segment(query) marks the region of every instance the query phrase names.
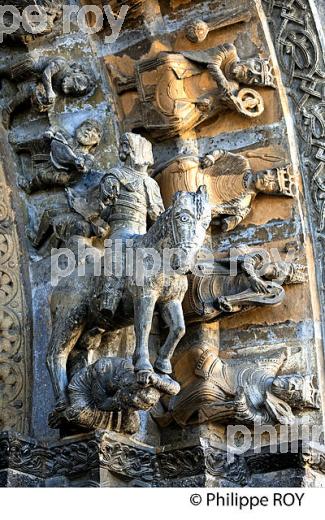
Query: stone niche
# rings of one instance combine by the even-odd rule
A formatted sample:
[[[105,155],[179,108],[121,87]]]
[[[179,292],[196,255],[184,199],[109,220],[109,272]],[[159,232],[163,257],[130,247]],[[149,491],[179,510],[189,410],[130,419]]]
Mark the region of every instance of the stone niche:
[[[62,34],[60,4],[54,1],[47,32],[30,37],[20,32],[4,39],[0,51],[1,110],[0,145],[0,486],[61,487],[311,486],[324,486],[325,451],[322,434],[324,417],[324,304],[323,255],[325,216],[323,83],[324,71],[321,9],[313,0],[169,1],[131,1],[117,40],[106,43],[111,30],[106,24],[98,34],[85,34],[73,23],[69,34]],[[156,203],[173,208],[182,203],[176,192],[193,192],[199,206],[206,203],[199,186],[206,185],[213,216],[205,236],[200,271],[187,273],[188,289],[181,304],[186,326],[171,357],[171,375],[155,369],[152,378],[141,381],[133,353],[137,343],[132,323],[117,306],[114,317],[121,326],[110,328],[105,320],[95,324],[89,310],[66,361],[68,406],[60,406],[47,369],[47,350],[54,333],[64,343],[65,307],[53,326],[53,247],[59,257],[67,247],[75,256],[76,265],[89,262],[80,257],[80,243],[94,257],[103,255],[104,241],[115,230],[109,212],[103,212],[103,194],[119,183],[117,199],[127,190],[127,211],[139,211],[149,199],[149,218]],[[114,173],[125,133],[130,136],[128,147],[144,138],[152,144],[153,159],[145,185],[147,199],[141,199],[141,190],[127,167],[121,175]],[[155,306],[148,340],[150,360],[153,364],[167,335],[163,312]],[[67,285],[64,300],[79,306],[81,290]],[[80,5],[109,5],[117,13],[123,2],[80,1]],[[245,452],[241,448],[243,432],[252,439]],[[98,291],[98,281],[93,282],[91,295]],[[45,78],[51,75],[53,95]],[[133,212],[129,218],[132,224],[139,217]],[[94,27],[94,17],[88,16],[89,27]],[[145,313],[143,328],[150,329]],[[107,294],[119,293],[115,285]]]

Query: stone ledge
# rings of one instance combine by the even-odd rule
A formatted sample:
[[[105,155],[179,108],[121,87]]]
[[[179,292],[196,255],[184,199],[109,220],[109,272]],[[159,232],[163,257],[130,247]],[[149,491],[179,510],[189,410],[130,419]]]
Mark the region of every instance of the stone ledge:
[[[325,486],[325,447],[304,446],[301,441],[294,445],[295,451],[284,452],[284,444],[269,445],[262,448],[260,453],[250,451],[244,454],[235,453],[233,460],[229,460],[227,451],[222,447],[208,445],[205,439],[197,440],[195,444],[179,445],[175,448],[167,447],[152,447],[118,434],[101,431],[69,437],[55,442],[40,442],[12,431],[0,432],[0,487],[72,487],[200,487],[261,486],[265,480],[275,487],[281,487],[289,481],[296,486],[307,486],[313,482]],[[272,475],[272,479],[267,479],[266,475]]]

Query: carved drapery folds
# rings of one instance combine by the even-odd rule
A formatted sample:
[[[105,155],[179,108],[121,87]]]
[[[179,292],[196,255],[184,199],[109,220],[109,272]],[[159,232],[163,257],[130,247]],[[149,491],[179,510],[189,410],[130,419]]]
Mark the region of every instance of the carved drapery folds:
[[[141,128],[150,133],[151,137],[161,140],[168,139],[185,134],[204,122],[216,117],[221,113],[228,110],[236,111],[244,117],[251,118],[258,118],[264,113],[264,103],[262,95],[253,87],[258,86],[275,88],[275,81],[270,60],[255,57],[246,61],[239,59],[236,47],[231,44],[224,44],[205,52],[186,51],[180,52],[161,52],[154,58],[147,59],[134,63],[134,76],[116,75],[114,68],[111,68],[114,78],[115,87],[118,94],[127,93],[132,100],[132,109],[125,113],[125,126],[133,130]]]

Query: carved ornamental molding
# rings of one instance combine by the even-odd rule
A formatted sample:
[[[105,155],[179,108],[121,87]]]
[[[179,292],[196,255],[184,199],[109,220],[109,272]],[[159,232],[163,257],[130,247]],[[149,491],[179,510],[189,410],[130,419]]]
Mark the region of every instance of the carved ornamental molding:
[[[27,432],[30,401],[29,396],[29,382],[31,378],[29,371],[30,342],[28,320],[28,313],[22,281],[22,257],[18,235],[11,203],[10,191],[3,167],[5,154],[4,140],[2,135],[0,162],[0,386],[1,390],[0,403],[0,429],[11,428],[21,432]]]
[[[292,104],[291,113],[294,118],[299,147],[305,194],[309,210],[309,223],[314,239],[316,256],[318,261],[319,282],[321,302],[323,308],[325,303],[323,257],[323,248],[325,237],[325,101],[324,96],[325,76],[324,45],[322,41],[320,21],[318,27],[315,15],[317,11],[313,0],[261,0],[264,8],[272,35],[277,56],[287,94]]]

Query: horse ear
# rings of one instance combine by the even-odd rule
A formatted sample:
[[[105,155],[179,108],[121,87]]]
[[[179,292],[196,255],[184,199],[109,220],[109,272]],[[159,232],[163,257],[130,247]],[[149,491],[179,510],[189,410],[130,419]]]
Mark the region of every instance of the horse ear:
[[[208,200],[208,193],[206,185],[200,185],[198,188],[196,193],[199,195],[201,195],[207,202]]]
[[[181,197],[182,193],[182,191],[176,191],[178,192],[174,193],[173,198],[173,203],[174,203]]]

